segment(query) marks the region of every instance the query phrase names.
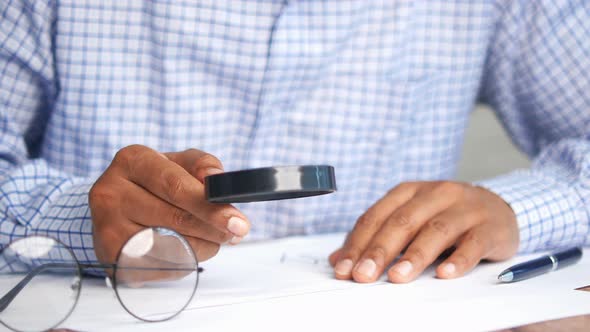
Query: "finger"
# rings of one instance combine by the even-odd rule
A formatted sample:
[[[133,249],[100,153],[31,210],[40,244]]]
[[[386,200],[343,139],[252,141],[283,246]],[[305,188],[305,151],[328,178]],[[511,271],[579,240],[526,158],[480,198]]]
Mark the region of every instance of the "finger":
[[[216,243],[192,237],[185,237],[185,238],[192,248],[197,258],[198,262],[203,262],[215,256],[219,251],[220,245]]]
[[[143,286],[147,283],[154,281],[158,282],[181,279],[191,273],[195,273],[194,264],[174,264],[160,260],[150,256],[144,256],[136,258],[125,258],[124,262],[117,265],[116,282],[118,286],[124,285],[133,288],[138,288]]]
[[[187,254],[187,242],[179,239],[179,235],[163,231],[153,229],[149,229],[141,232],[128,241],[122,250],[117,263],[117,269],[116,278],[118,282],[122,281],[132,287],[137,287],[145,284],[146,282],[153,281],[173,280],[180,279],[192,273],[196,273],[196,258],[191,254]]]
[[[223,173],[223,166],[220,160],[216,157],[203,151],[195,149],[190,149],[180,152],[171,152],[163,154],[172,161],[178,164],[202,183],[204,183],[204,177],[212,175]],[[242,222],[232,222],[230,226],[237,229],[236,230],[229,243],[230,244],[234,245],[239,243],[247,233]],[[249,230],[250,226],[248,219],[244,219],[247,225]]]
[[[394,210],[412,198],[416,191],[416,185],[409,183],[405,183],[397,186],[364,213],[357,221],[353,229],[349,234],[343,246],[342,250],[334,267],[335,275],[336,279],[350,279],[353,267],[364,249],[381,225]]]
[[[449,207],[457,198],[443,191],[441,187],[437,186],[432,189],[421,192],[399,208],[391,215],[378,231],[366,248],[359,248],[359,250],[365,249],[361,257],[354,267],[352,274],[354,280],[358,282],[373,282],[382,274],[384,270],[410,241],[415,235],[425,222],[429,220]]]
[[[449,258],[444,261],[437,267],[436,271],[437,277],[445,279],[454,278],[462,276],[466,273],[474,268],[480,261],[482,259],[486,257],[492,246],[492,242],[490,234],[493,234],[494,229],[489,229],[484,226],[480,226],[471,230],[464,235],[457,246],[457,248]]]
[[[329,257],[329,261],[332,267],[334,267],[340,259],[341,256],[343,252],[343,248],[342,247],[332,253]],[[349,238],[351,233],[349,232],[347,232],[344,241],[345,244],[347,242]]]
[[[140,287],[149,282],[154,281],[176,280],[181,279],[192,273],[198,273],[195,269],[195,261],[189,256],[179,254],[186,249],[182,244],[177,241],[166,241],[162,242],[160,238],[160,245],[152,247],[147,254],[138,257],[128,256],[123,256],[119,261],[117,267],[116,279],[117,283],[122,283],[132,288]],[[214,243],[199,239],[189,237],[185,237],[192,249],[198,262],[204,261],[214,256],[219,251],[219,245]]]
[[[189,149],[181,152],[173,152],[165,153],[164,155],[174,162],[178,164],[190,174],[197,178],[202,183],[204,183],[204,177],[211,175],[218,174],[223,172],[223,166],[220,160],[216,157],[208,153],[195,149]]]
[[[238,210],[230,205],[211,204],[206,201],[203,184],[177,164],[165,158],[159,153],[146,147],[131,146],[121,150],[115,158],[114,163],[123,169],[123,176],[167,202],[190,213],[199,219],[207,222],[222,231],[228,230],[237,236],[243,237],[249,232],[250,225],[245,216]]]
[[[143,228],[139,225],[132,222],[122,215],[119,206],[122,196],[121,192],[115,189],[115,186],[109,178],[102,177],[91,189],[89,195],[89,203],[92,221],[92,230],[93,242],[97,258],[101,263],[110,264],[114,263],[120,250],[124,244],[130,237]]]
[[[118,223],[118,227],[93,228],[93,235],[95,251],[97,258],[101,263],[112,264],[116,261],[118,255],[127,241],[135,234],[144,229],[145,228],[130,221],[123,217],[120,217],[112,220]]]
[[[448,248],[454,244],[460,236],[477,222],[476,215],[466,215],[464,211],[452,210],[446,210],[428,221],[420,230],[403,255],[395,265],[388,270],[388,278],[391,282],[398,283],[404,283],[414,280]]]
[[[190,265],[194,263],[191,256],[185,253],[186,248],[184,244],[173,237],[165,237],[159,236],[154,238],[154,242],[147,244],[151,246],[145,250],[139,248],[135,245],[131,248],[125,247],[124,258],[126,267],[128,262],[133,262],[133,258],[150,258],[151,263],[156,263],[174,265]],[[194,252],[197,262],[202,262],[216,255],[220,249],[220,245],[216,243],[188,236],[184,236],[184,238]],[[145,243],[145,241],[138,243],[141,244]]]
[[[125,217],[138,224],[148,227],[156,227],[161,226],[168,227],[185,236],[189,236],[202,239],[219,244],[224,243],[232,239],[235,235],[227,230],[222,231],[203,221],[197,218],[189,212],[170,204],[151,194],[144,189],[131,182],[126,181],[124,190],[125,194],[122,199],[122,212]]]
[[[341,248],[339,248],[331,254],[330,253],[329,260],[329,261],[332,267],[336,266],[335,265],[339,260],[339,258],[341,254],[343,249]]]

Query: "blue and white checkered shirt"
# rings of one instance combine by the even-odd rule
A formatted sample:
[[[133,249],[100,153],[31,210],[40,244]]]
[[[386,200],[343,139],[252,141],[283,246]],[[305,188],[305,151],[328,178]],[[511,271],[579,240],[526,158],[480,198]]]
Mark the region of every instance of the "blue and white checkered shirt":
[[[398,183],[409,180],[453,179],[469,114],[478,100],[491,104],[518,146],[534,160],[532,167],[480,183],[501,196],[515,209],[520,230],[522,252],[590,242],[590,0],[475,0],[471,1],[347,0],[212,0],[190,1],[105,0],[0,0],[0,244],[30,234],[50,234],[71,246],[81,261],[95,261],[87,194],[93,182],[101,174],[121,147],[141,143],[163,152],[197,148],[219,156],[227,170],[286,164],[330,164],[336,166],[339,190],[335,195],[239,206],[253,222],[251,239],[348,230],[365,209]]]

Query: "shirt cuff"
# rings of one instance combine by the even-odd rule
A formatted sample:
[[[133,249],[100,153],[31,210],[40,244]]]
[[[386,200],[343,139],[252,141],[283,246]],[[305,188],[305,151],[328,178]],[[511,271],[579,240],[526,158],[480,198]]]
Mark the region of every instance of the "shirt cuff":
[[[581,244],[585,242],[585,236],[588,232],[588,217],[584,211],[584,206],[580,197],[576,192],[575,186],[567,183],[561,183],[539,171],[531,170],[518,170],[508,174],[475,183],[477,185],[487,189],[497,194],[508,203],[515,213],[520,233],[519,253],[525,253]]]
[[[56,238],[69,247],[72,251],[79,262],[85,264],[97,262],[93,244],[91,215],[88,203],[88,193],[92,185],[89,183],[81,183],[70,186],[52,199],[41,221],[35,227],[35,234],[43,234]]]

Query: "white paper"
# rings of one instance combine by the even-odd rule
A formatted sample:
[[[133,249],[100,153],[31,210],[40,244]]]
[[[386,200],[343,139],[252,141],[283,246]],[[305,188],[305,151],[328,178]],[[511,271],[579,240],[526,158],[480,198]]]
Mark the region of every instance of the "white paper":
[[[218,256],[203,264],[205,271],[201,276],[195,299],[183,313],[169,321],[161,323],[145,323],[137,320],[123,310],[113,292],[100,280],[84,280],[80,302],[73,314],[62,326],[73,329],[88,331],[164,331],[229,331],[234,330],[279,331],[304,331],[324,329],[349,331],[375,328],[393,330],[442,330],[465,331],[492,330],[545,320],[590,313],[590,293],[573,289],[590,283],[590,251],[586,250],[583,260],[574,266],[525,281],[511,284],[499,284],[496,279],[498,273],[514,263],[538,256],[522,256],[506,262],[482,264],[466,277],[452,280],[435,279],[432,267],[413,283],[399,285],[382,281],[371,284],[359,284],[349,281],[335,280],[326,257],[341,244],[343,233],[254,243],[223,248]],[[160,301],[165,308],[166,298],[146,298],[146,301]]]

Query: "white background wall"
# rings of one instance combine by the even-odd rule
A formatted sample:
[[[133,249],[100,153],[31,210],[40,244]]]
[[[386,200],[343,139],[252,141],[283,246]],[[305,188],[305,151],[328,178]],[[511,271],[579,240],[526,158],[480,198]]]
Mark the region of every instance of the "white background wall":
[[[463,157],[458,169],[457,180],[472,181],[491,177],[508,172],[514,169],[519,168],[528,167],[529,162],[526,156],[516,149],[503,129],[490,108],[482,106],[479,106],[472,114],[470,122],[467,130],[465,144],[463,151]]]

